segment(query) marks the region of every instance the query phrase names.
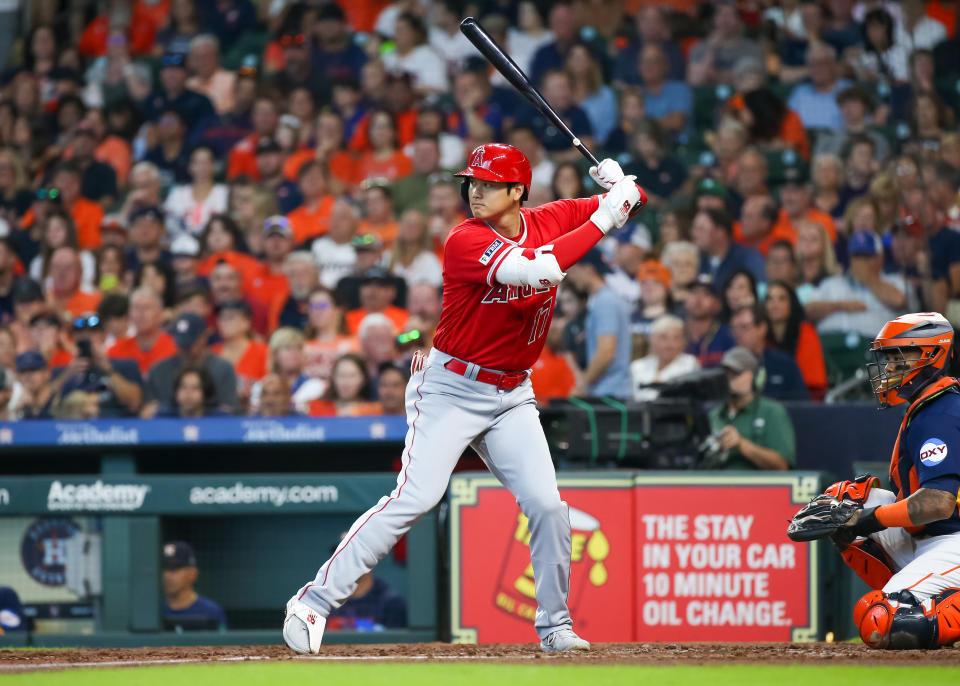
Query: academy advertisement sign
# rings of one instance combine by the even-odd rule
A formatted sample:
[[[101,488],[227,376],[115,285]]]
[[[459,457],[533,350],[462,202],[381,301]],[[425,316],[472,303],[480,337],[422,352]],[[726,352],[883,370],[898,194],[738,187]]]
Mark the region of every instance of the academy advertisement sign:
[[[820,482],[814,476],[651,476],[620,473],[618,477],[559,475],[560,494],[570,507],[572,543],[569,605],[578,633],[591,641],[783,641],[814,640],[817,636],[817,546],[792,542],[785,536],[786,522]],[[530,641],[536,609],[527,522],[511,494],[491,477],[456,476],[451,485],[451,624],[454,641],[488,643]]]

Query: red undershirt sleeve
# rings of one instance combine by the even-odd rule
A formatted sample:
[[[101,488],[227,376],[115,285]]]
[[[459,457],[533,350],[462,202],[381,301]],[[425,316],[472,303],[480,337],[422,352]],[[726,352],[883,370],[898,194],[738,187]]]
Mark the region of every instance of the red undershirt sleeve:
[[[605,236],[592,221],[589,220],[577,228],[557,238],[542,248],[552,246],[547,252],[552,253],[556,258],[561,270],[565,271],[580,259]],[[535,255],[535,250],[526,248],[523,255],[529,259],[533,259]]]

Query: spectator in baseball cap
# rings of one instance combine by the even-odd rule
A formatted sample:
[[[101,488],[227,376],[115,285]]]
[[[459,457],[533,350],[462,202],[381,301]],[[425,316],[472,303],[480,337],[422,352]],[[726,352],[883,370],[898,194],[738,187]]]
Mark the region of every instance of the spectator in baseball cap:
[[[611,272],[598,248],[593,248],[568,270],[568,277],[573,286],[587,294],[588,298],[585,323],[587,366],[582,372],[580,385],[572,391],[576,395],[602,396],[607,395],[623,398],[630,397],[629,365],[632,343],[629,331],[629,315],[626,304],[606,282],[604,277]]]
[[[689,287],[689,291],[685,303],[685,328],[687,340],[686,352],[695,356],[704,368],[713,367],[719,364],[724,353],[736,344],[729,328],[718,319],[722,308],[721,296],[717,287],[710,275],[702,274]]]
[[[177,354],[155,363],[149,370],[146,386],[147,405],[141,414],[149,417],[154,415],[160,407],[170,408],[175,404],[173,381],[181,369],[189,366],[205,368],[213,379],[216,392],[216,407],[231,413],[237,406],[237,381],[233,366],[227,361],[211,352],[208,343],[208,328],[203,318],[192,312],[184,312],[175,319],[171,328],[171,333],[177,348]]]
[[[887,321],[896,317],[907,305],[906,286],[903,275],[882,274],[882,244],[880,238],[871,231],[855,231],[850,237],[848,244],[849,266],[845,274],[831,276],[823,279],[810,295],[805,307],[808,318],[815,323],[824,343],[825,351],[832,345],[832,337],[827,334],[842,334],[845,341],[850,336],[859,336],[865,341],[872,338]],[[856,346],[845,343],[846,347],[852,348]]]
[[[51,384],[51,375],[46,359],[39,351],[31,350],[18,355],[16,359],[17,379],[22,387],[18,407],[14,408],[14,414],[23,419],[48,419],[52,416],[51,411],[56,389]]]
[[[635,335],[641,335],[649,338],[654,320],[663,315],[669,313],[672,308],[672,299],[670,294],[671,276],[670,270],[658,260],[646,260],[639,268],[636,275],[636,279],[640,286],[641,292],[641,299],[640,306],[631,316],[631,332]]]
[[[242,401],[246,402],[253,383],[261,379],[267,372],[269,351],[266,343],[253,339],[252,324],[252,312],[248,303],[242,299],[220,303],[217,308],[217,326],[222,342],[212,346],[212,351],[232,364],[239,382],[239,391]]]
[[[170,249],[172,260],[172,265],[175,275],[175,281],[178,287],[184,285],[196,283],[199,277],[198,272],[199,265],[200,245],[196,238],[187,234],[182,234],[172,241]]]
[[[733,347],[722,356],[722,367],[726,373],[729,390],[725,402],[712,409],[708,415],[713,434],[718,439],[721,452],[718,464],[712,466],[726,469],[755,470],[784,470],[794,466],[796,449],[793,425],[783,405],[758,393],[756,379],[759,361],[751,351],[743,347]]]
[[[367,315],[373,313],[381,313],[387,316],[394,324],[398,332],[403,330],[410,315],[405,309],[398,307],[394,303],[397,297],[396,278],[380,267],[373,267],[360,274],[359,293],[360,307],[350,310],[346,315],[346,323],[348,331],[351,335],[356,335],[359,329],[360,324]]]
[[[261,184],[273,193],[279,210],[283,214],[288,214],[301,205],[304,200],[296,183],[286,178],[283,173],[284,152],[275,138],[262,136],[257,143],[256,152],[256,162]]]
[[[194,587],[199,574],[196,554],[188,543],[181,541],[171,541],[163,545],[161,560],[164,600],[163,615],[165,628],[169,630],[225,630],[227,625],[225,612],[218,603],[197,593]]]

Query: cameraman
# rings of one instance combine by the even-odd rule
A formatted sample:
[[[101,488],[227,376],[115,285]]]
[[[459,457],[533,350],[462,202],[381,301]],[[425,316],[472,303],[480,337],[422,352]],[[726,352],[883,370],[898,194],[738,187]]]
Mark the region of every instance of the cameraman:
[[[708,413],[711,429],[725,455],[718,467],[723,469],[758,470],[785,470],[795,465],[795,438],[792,423],[783,405],[776,401],[760,395],[756,390],[756,376],[759,365],[756,357],[750,350],[739,346],[726,351],[720,363],[726,374],[729,388],[727,399]]]
[[[96,393],[99,398],[100,418],[136,416],[142,400],[142,381],[137,362],[129,359],[113,359],[107,356],[105,343],[106,333],[98,315],[85,315],[73,320],[72,337],[78,351],[72,361],[60,369],[59,373],[62,378],[60,396],[65,397],[74,390]]]

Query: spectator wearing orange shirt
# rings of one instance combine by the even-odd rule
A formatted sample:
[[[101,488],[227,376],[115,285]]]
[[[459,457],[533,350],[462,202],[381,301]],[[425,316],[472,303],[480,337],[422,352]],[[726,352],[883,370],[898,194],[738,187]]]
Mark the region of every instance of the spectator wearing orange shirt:
[[[264,226],[264,260],[250,282],[246,286],[247,293],[259,301],[271,306],[276,299],[286,297],[289,287],[283,268],[286,258],[292,251],[294,243],[292,230],[286,216],[276,215],[266,219]]]
[[[332,193],[342,194],[356,184],[356,162],[351,153],[346,150],[344,121],[339,113],[329,110],[324,110],[317,116],[316,125],[316,141],[315,158],[325,162],[329,171],[329,183]],[[290,168],[285,168],[288,178],[297,178],[290,175]]]
[[[227,179],[231,180],[243,174],[254,180],[259,180],[259,172],[257,167],[256,150],[260,137],[271,137],[275,135],[279,119],[278,104],[269,97],[260,97],[254,103],[251,113],[251,120],[254,131],[236,143],[231,150],[228,157],[227,174]]]
[[[346,316],[346,321],[348,332],[353,335],[357,335],[361,323],[367,315],[374,313],[382,313],[393,323],[397,331],[403,331],[410,314],[406,310],[392,304],[397,296],[396,287],[389,274],[381,268],[375,266],[365,271],[361,277],[359,288],[360,307],[349,311]]]
[[[101,297],[98,292],[88,292],[81,289],[83,271],[79,253],[71,247],[64,246],[55,250],[49,259],[48,272],[50,283],[48,295],[59,311],[66,311],[73,317],[78,317],[83,313],[95,311]]]
[[[176,354],[177,349],[172,337],[162,329],[164,309],[161,296],[149,288],[139,288],[131,293],[129,313],[135,334],[119,340],[107,350],[108,356],[115,359],[132,359],[136,361],[142,375],[146,376],[147,372],[154,363]]]
[[[743,205],[741,213],[741,221],[736,223],[734,227],[734,237],[738,242],[756,250],[765,256],[772,245],[776,242],[783,240],[796,244],[796,234],[790,227],[779,223],[780,211],[775,202],[771,197],[764,195],[755,195],[747,198]]]
[[[94,108],[87,111],[84,121],[95,137],[96,145],[94,152],[94,158],[98,161],[110,165],[113,169],[116,175],[118,187],[123,190],[126,186],[132,163],[132,151],[129,143],[123,138],[108,131],[103,110]]]
[[[361,154],[356,166],[355,181],[359,183],[372,178],[380,178],[393,181],[408,175],[413,171],[412,162],[400,149],[396,122],[392,113],[385,109],[378,109],[369,114],[369,124],[367,129],[370,149]]]
[[[362,357],[352,354],[347,354],[340,357],[334,364],[331,383],[323,398],[310,403],[310,416],[353,416],[382,414],[382,408],[379,403],[370,401],[372,387],[371,380]]]
[[[223,341],[211,347],[213,352],[233,364],[238,383],[238,396],[242,404],[246,406],[253,383],[262,379],[268,370],[269,351],[267,344],[252,339],[252,315],[249,305],[243,300],[236,300],[220,304],[217,309],[217,329]]]
[[[827,388],[827,378],[824,357],[819,336],[813,324],[805,320],[805,314],[796,293],[790,285],[779,281],[773,281],[768,284],[764,305],[770,325],[767,340],[767,345],[787,353],[793,357],[799,367],[805,382],[815,400],[821,400]]]
[[[101,246],[100,226],[104,216],[103,209],[96,203],[81,196],[82,175],[78,167],[72,163],[66,162],[57,168],[52,177],[52,187],[57,190],[59,197],[53,204],[59,203],[63,209],[70,214],[76,226],[79,244],[81,249],[95,249]],[[21,228],[27,228],[33,226],[35,222],[41,220],[35,204],[24,215],[21,221]]]
[[[64,366],[70,363],[74,356],[74,349],[62,320],[57,314],[51,311],[44,311],[33,316],[30,321],[30,338],[33,344],[33,348],[40,351],[51,369]]]
[[[812,192],[805,167],[801,165],[796,165],[788,168],[785,172],[786,179],[780,190],[780,199],[782,207],[775,231],[786,231],[795,235],[800,222],[807,221],[821,224],[826,230],[831,242],[837,242],[837,231],[833,217],[814,207]]]
[[[326,233],[329,227],[330,215],[335,199],[328,191],[327,180],[327,172],[322,162],[315,159],[306,162],[301,166],[297,177],[299,189],[303,197],[303,203],[287,215],[293,235],[294,242],[298,244]]]
[[[378,236],[385,248],[391,248],[396,237],[399,225],[394,216],[392,190],[382,179],[368,181],[364,185],[363,197],[364,203],[363,217],[360,222],[357,229],[358,234],[373,234]]]
[[[273,328],[270,323],[270,311],[266,304],[251,296],[244,296],[242,273],[227,261],[222,261],[215,266],[209,274],[210,287],[213,303],[216,308],[242,300],[246,302],[249,311],[253,331],[262,336],[267,336]]]
[[[799,115],[788,108],[784,102],[768,88],[762,87],[744,94],[738,94],[732,97],[728,105],[750,134],[750,143],[761,147],[765,146],[774,149],[790,149],[805,160],[809,162],[811,152],[808,138]]]
[[[304,363],[304,371],[311,378],[318,379],[324,383],[324,388],[328,384],[335,360],[343,354],[359,352],[360,348],[357,338],[347,334],[343,314],[343,309],[332,290],[319,286],[310,295],[308,301],[308,318],[305,333],[307,340],[303,347]]]

